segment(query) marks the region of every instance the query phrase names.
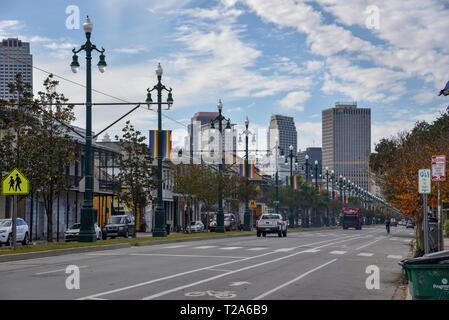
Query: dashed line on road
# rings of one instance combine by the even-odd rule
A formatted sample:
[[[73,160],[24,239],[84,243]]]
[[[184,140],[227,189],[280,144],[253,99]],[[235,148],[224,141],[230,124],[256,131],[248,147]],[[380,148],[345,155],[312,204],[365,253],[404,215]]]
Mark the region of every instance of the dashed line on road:
[[[291,280],[262,294],[252,299],[255,300],[259,300],[274,292],[295,282],[316,271],[338,260],[339,259],[334,259],[332,260],[327,262],[315,268],[310,270]]]
[[[187,245],[172,245],[168,246],[165,246],[160,249],[167,249],[176,248],[187,247]]]
[[[315,253],[321,251],[317,249],[309,249],[304,251],[306,253]]]
[[[43,272],[35,273],[35,275],[41,275],[60,272],[66,271],[66,268],[62,269],[58,269],[58,270],[47,271]],[[87,266],[80,266],[78,267],[79,269],[89,267]]]
[[[221,256],[201,255],[188,255],[176,254],[148,253],[133,253],[129,255],[138,256],[156,256],[175,257],[183,257],[202,258],[225,258],[242,259],[247,257],[237,256],[227,256],[223,255]]]
[[[341,255],[345,254],[347,251],[334,251],[330,252],[330,254]]]
[[[205,249],[214,248],[217,246],[200,246],[196,247],[193,247],[193,249]]]
[[[293,250],[296,248],[282,248],[274,250],[274,252],[288,252]]]
[[[396,259],[402,259],[402,256],[400,255],[388,255],[387,258]]]
[[[222,247],[224,248],[220,248],[218,249],[225,250],[234,250],[243,248],[241,247]]]
[[[360,253],[356,255],[359,256],[364,256],[369,257],[374,255],[374,253]]]
[[[265,247],[258,247],[256,248],[250,248],[247,250],[254,251],[259,251],[269,249]]]

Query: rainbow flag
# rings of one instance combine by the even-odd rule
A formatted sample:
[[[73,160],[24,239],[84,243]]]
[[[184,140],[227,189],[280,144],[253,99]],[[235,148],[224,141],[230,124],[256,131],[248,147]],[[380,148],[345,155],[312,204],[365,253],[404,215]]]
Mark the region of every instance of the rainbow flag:
[[[240,164],[239,176],[242,177],[247,177],[248,175],[246,171],[247,160],[243,160],[243,163]],[[251,161],[249,165],[249,177],[250,179],[254,179],[255,177],[255,165],[254,161]]]
[[[286,186],[287,186],[291,187],[293,182],[294,189],[296,189],[297,190],[299,186],[299,176],[286,176]]]
[[[162,130],[161,132],[162,146],[162,150],[161,154],[163,158],[170,158],[172,146],[171,136],[172,132],[172,130]],[[158,140],[159,136],[158,134],[158,130],[150,130],[149,133],[149,146],[151,157],[155,159],[157,158],[159,154],[158,149]]]

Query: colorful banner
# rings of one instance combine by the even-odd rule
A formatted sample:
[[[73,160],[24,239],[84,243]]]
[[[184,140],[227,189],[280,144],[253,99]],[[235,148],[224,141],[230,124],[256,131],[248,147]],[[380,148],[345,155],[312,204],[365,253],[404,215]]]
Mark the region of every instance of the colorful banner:
[[[246,171],[247,160],[243,160],[243,163],[240,164],[239,176],[242,177],[247,177],[248,175]],[[249,179],[254,179],[255,177],[255,165],[254,161],[250,161],[252,162],[249,165]]]
[[[292,180],[292,176],[286,176],[286,186],[287,186],[291,187],[293,182],[294,189],[297,190],[299,186],[299,176],[293,176],[293,178]]]
[[[172,132],[171,130],[162,130],[161,132],[162,146],[162,150],[161,154],[163,158],[170,158],[172,146],[171,136]],[[158,140],[159,136],[158,134],[158,130],[150,130],[149,133],[150,133],[149,138],[149,145],[150,153],[151,157],[155,159],[157,158],[159,154],[158,145]]]
[[[319,185],[319,192],[321,196],[322,191],[322,187],[323,186]]]

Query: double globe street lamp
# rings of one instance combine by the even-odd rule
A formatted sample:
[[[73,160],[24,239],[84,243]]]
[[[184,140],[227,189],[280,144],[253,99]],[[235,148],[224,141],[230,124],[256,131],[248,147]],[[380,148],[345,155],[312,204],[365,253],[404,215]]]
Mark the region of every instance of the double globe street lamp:
[[[149,107],[152,102],[151,92],[156,90],[157,94],[157,103],[158,107],[157,111],[158,115],[158,137],[157,141],[158,145],[157,160],[158,167],[157,176],[158,187],[157,204],[155,212],[155,227],[152,234],[153,237],[166,237],[167,235],[165,208],[163,202],[162,177],[163,170],[162,165],[163,154],[162,153],[163,146],[162,135],[162,104],[167,104],[167,110],[169,110],[173,103],[172,88],[168,89],[161,83],[161,81],[163,70],[159,62],[157,68],[155,71],[158,81],[156,85],[150,90],[148,87],[146,101]],[[162,94],[163,90],[168,92],[167,103],[162,103]]]
[[[223,202],[222,188],[222,183],[223,165],[225,161],[224,157],[223,148],[223,126],[222,122],[227,121],[225,130],[229,131],[231,128],[230,119],[223,116],[222,111],[223,105],[221,99],[220,99],[217,106],[219,114],[216,118],[211,120],[210,128],[214,130],[216,121],[218,123],[219,137],[219,152],[221,152],[221,161],[219,161],[219,175],[220,175],[218,183],[218,206],[215,233],[225,233],[224,223]]]
[[[73,52],[72,62],[70,65],[73,73],[77,73],[80,66],[78,59],[77,53],[84,51],[86,52],[86,125],[85,148],[85,167],[85,190],[84,199],[81,210],[81,220],[80,231],[77,240],[80,242],[96,242],[96,233],[94,227],[94,221],[96,214],[96,210],[93,209],[93,185],[92,162],[92,78],[91,65],[92,55],[92,51],[96,51],[100,53],[100,60],[97,65],[102,74],[107,66],[104,55],[105,49],[100,50],[90,41],[93,25],[87,15],[87,17],[83,25],[83,27],[86,37],[86,42],[77,51],[74,47]]]
[[[292,189],[294,189],[293,167],[293,159],[295,156],[295,165],[297,162],[295,155],[294,157],[293,150],[294,149],[293,145],[290,145],[289,148],[289,153],[286,157],[285,160],[285,164],[289,163],[288,162],[288,158],[290,158],[290,184]],[[290,228],[294,228],[294,216],[293,209],[291,206],[290,210],[289,219],[289,226]]]
[[[255,133],[249,130],[249,122],[248,117],[246,117],[245,124],[245,130],[240,134],[239,135],[239,143],[241,143],[242,142],[241,135],[245,135],[245,157],[246,161],[245,166],[245,170],[247,177],[247,186],[249,182],[248,180],[250,176],[249,171],[249,160],[248,143],[248,139],[251,134],[252,136],[252,143],[256,142],[255,137],[256,139]],[[243,230],[246,231],[251,231],[250,218],[249,208],[248,206],[249,202],[248,195],[246,195],[245,203],[244,222]]]

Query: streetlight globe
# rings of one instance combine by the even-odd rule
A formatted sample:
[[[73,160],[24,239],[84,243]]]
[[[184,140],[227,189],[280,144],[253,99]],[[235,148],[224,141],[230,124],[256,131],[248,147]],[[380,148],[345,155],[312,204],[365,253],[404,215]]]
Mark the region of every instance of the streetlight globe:
[[[293,146],[291,144],[289,147],[290,150],[293,150]]]
[[[309,158],[309,157],[306,153],[305,158],[307,161]]]
[[[162,76],[163,72],[163,70],[159,62],[157,68],[155,71],[157,76],[160,77]]]
[[[220,98],[217,106],[217,107],[219,111],[221,111],[223,107],[223,105],[221,100]]]
[[[317,165],[318,165],[318,160],[315,160],[314,164]]]
[[[327,172],[329,169],[329,167],[326,166],[325,169]]]
[[[91,33],[93,29],[93,25],[90,20],[89,16],[88,15],[84,23],[83,24],[83,28],[85,33]]]
[[[248,127],[249,123],[248,117],[246,117],[245,124],[246,127]]]

